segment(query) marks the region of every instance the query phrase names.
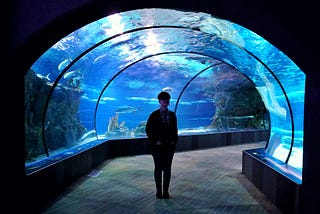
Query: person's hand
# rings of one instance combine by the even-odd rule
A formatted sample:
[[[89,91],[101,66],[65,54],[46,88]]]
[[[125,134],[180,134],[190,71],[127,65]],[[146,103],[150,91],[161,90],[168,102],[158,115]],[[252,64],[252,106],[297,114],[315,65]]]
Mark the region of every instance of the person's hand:
[[[156,145],[159,146],[161,146],[163,143],[161,141],[157,141]]]

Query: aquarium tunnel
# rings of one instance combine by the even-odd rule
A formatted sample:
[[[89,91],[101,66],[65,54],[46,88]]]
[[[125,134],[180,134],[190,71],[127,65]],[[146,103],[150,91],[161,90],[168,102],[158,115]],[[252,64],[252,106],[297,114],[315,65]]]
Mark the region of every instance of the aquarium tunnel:
[[[113,14],[90,23],[65,36],[39,57],[25,74],[25,163],[27,171],[35,168],[37,164],[53,157],[73,155],[78,151],[112,139],[146,138],[145,125],[149,114],[158,107],[157,93],[164,91],[171,93],[171,100],[169,108],[177,113],[179,135],[205,135],[209,133],[229,132],[241,130],[251,130],[268,129],[270,134],[264,149],[266,158],[270,158],[289,165],[301,173],[302,168],[305,74],[282,52],[257,34],[235,23],[204,13],[155,8],[134,10]]]

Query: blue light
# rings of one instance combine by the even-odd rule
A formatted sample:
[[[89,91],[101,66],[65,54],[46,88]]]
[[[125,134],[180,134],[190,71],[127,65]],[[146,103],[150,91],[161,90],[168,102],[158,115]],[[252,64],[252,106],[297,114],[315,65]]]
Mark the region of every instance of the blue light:
[[[63,38],[47,51],[35,62],[26,75],[26,94],[30,99],[26,99],[26,112],[27,136],[26,149],[28,154],[27,163],[36,159],[44,158],[46,144],[49,153],[64,152],[72,147],[84,144],[93,140],[143,137],[145,121],[150,112],[159,106],[155,96],[163,89],[169,90],[172,98],[169,108],[177,110],[179,134],[204,134],[221,130],[264,128],[263,110],[252,104],[262,102],[269,116],[270,137],[266,151],[269,155],[302,171],[303,141],[303,123],[305,75],[286,55],[260,36],[245,28],[229,21],[220,19],[204,13],[185,12],[167,9],[141,9],[111,15],[86,25]],[[232,104],[237,96],[243,96],[242,100]],[[250,95],[244,96],[247,91],[242,89],[251,89]],[[261,97],[249,97],[256,92]],[[41,94],[46,100],[41,99],[38,93],[41,88]],[[62,137],[57,141],[56,136],[58,132]],[[250,107],[240,102],[247,102]],[[31,143],[36,140],[36,145]],[[43,140],[41,133],[45,136]]]

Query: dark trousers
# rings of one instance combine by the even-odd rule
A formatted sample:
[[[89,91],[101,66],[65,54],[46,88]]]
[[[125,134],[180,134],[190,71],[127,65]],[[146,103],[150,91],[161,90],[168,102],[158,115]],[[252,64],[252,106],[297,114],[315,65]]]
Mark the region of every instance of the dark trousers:
[[[160,146],[158,147],[160,148],[155,148],[152,150],[152,154],[154,162],[154,177],[157,191],[162,193],[162,173],[163,175],[163,192],[167,193],[169,189],[169,187],[171,176],[171,167],[175,149],[170,147],[168,148],[164,148]]]

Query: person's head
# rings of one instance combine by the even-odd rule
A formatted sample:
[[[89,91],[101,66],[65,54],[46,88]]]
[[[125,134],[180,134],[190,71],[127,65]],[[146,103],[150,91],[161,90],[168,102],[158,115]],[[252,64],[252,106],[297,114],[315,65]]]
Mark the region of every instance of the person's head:
[[[171,97],[169,93],[164,91],[162,93],[161,91],[158,95],[158,98],[160,106],[161,109],[163,110],[167,110],[170,100]]]

